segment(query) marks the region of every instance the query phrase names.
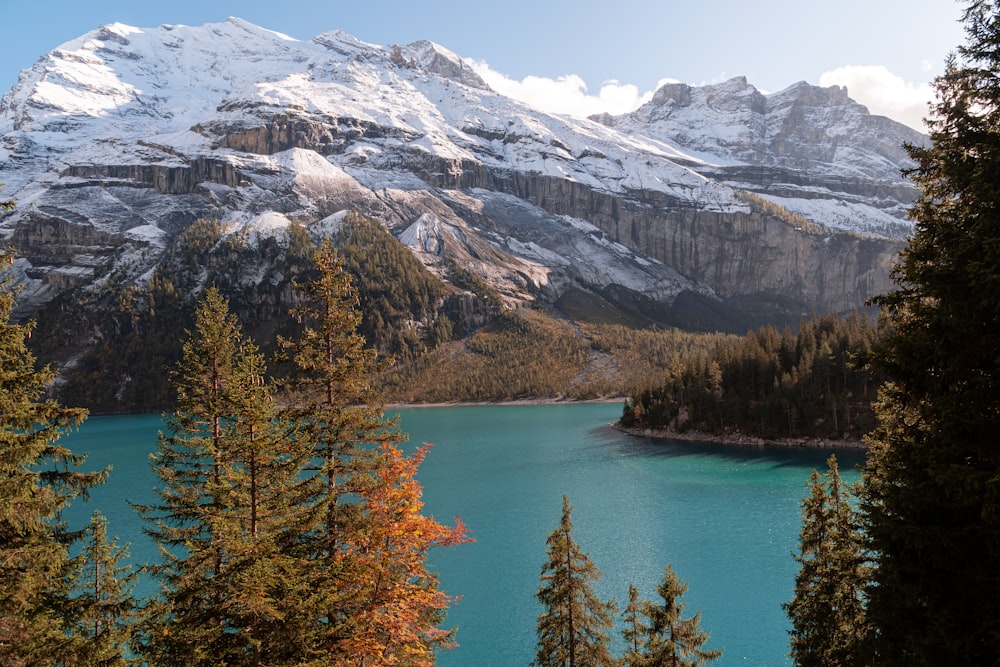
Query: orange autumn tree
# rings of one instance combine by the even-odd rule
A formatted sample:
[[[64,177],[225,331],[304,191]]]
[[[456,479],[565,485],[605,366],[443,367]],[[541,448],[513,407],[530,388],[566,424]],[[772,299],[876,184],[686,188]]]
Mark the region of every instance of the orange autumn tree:
[[[292,314],[303,326],[296,339],[279,338],[280,359],[292,363],[285,385],[288,392],[282,417],[298,426],[297,437],[312,449],[311,466],[302,471],[301,505],[307,510],[293,552],[304,563],[298,587],[309,593],[284,622],[290,636],[297,636],[298,664],[381,665],[433,665],[436,650],[453,646],[453,632],[436,628],[452,600],[439,590],[437,579],[425,569],[429,549],[466,541],[466,531],[460,522],[450,529],[421,514],[421,488],[414,475],[426,452],[425,448],[406,458],[395,445],[406,440],[395,419],[385,416],[375,380],[388,361],[380,359],[357,331],[361,318],[357,293],[333,243],[326,239],[316,251],[312,280],[295,284],[301,299]]]
[[[388,442],[379,448],[381,464],[366,494],[367,519],[364,529],[352,546],[354,563],[369,576],[356,582],[360,586],[352,593],[360,603],[355,609],[352,631],[339,647],[338,654],[350,657],[345,664],[363,667],[390,665],[410,665],[417,667],[434,665],[434,650],[455,647],[454,631],[437,627],[453,599],[438,588],[437,576],[427,571],[426,560],[430,549],[470,542],[465,525],[456,517],[454,527],[448,527],[423,514],[422,488],[416,477],[417,470],[431,446],[426,443],[410,456],[405,456],[399,448]]]

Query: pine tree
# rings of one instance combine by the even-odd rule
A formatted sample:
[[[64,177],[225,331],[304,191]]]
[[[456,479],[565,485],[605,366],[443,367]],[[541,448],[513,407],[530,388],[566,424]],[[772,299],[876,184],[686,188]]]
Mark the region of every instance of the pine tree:
[[[549,534],[547,541],[548,560],[542,567],[541,579],[542,584],[536,596],[544,608],[537,620],[538,647],[534,664],[538,667],[586,667],[611,666],[617,664],[610,654],[608,632],[612,628],[615,604],[598,600],[591,586],[602,576],[597,568],[574,540],[572,534],[571,508],[567,498],[564,494],[562,515],[559,527]]]
[[[868,616],[873,629],[870,662],[916,665],[1000,664],[1000,449],[996,436],[1000,413],[1000,183],[1000,6],[991,1],[966,2],[964,21],[967,40],[947,62],[945,73],[935,81],[937,98],[929,125],[930,145],[908,149],[918,166],[909,174],[922,192],[910,211],[915,230],[893,273],[898,288],[877,300],[892,329],[875,360],[891,381],[882,391],[864,479],[863,508],[866,532],[877,564],[869,591]]]
[[[630,607],[635,607],[637,612],[645,617],[645,621],[634,620],[626,628],[625,638],[631,642],[625,656],[625,663],[631,667],[696,667],[718,659],[723,653],[722,649],[702,649],[711,633],[700,628],[701,612],[687,619],[682,618],[684,606],[680,599],[688,588],[675,573],[671,566],[667,564],[662,581],[656,589],[662,600],[660,604],[645,601],[639,602],[633,588],[630,588]]]
[[[285,417],[300,427],[299,438],[310,445],[317,468],[306,472],[307,488],[302,500],[310,515],[300,535],[297,555],[311,563],[304,586],[312,594],[302,600],[294,620],[305,651],[301,659],[352,665],[434,664],[434,650],[452,645],[452,633],[436,629],[449,602],[426,567],[427,552],[434,547],[456,544],[466,539],[461,522],[451,529],[419,514],[419,487],[413,476],[425,450],[404,458],[394,445],[405,440],[395,420],[386,417],[374,381],[385,365],[357,331],[361,320],[356,292],[332,243],[326,239],[316,252],[316,277],[299,287],[305,299],[292,313],[305,327],[297,340],[279,340],[284,356],[296,366],[288,384],[290,391]]]
[[[95,511],[85,532],[80,553],[75,559],[74,586],[76,593],[64,611],[73,619],[70,633],[79,638],[73,655],[66,660],[66,664],[93,667],[106,667],[136,664],[129,656],[132,634],[139,612],[138,605],[133,594],[138,575],[132,566],[121,562],[128,557],[128,547],[121,547],[107,536],[107,521],[100,513]]]
[[[822,477],[814,469],[809,484],[811,494],[802,503],[803,524],[799,540],[800,554],[795,558],[801,567],[796,577],[795,597],[784,607],[792,623],[790,649],[790,655],[797,665],[816,667],[833,667],[865,664],[859,650],[866,631],[863,591],[867,582],[868,570],[857,514],[850,502],[852,489],[841,480],[835,454],[828,458],[828,472]]]
[[[195,331],[184,344],[184,356],[172,380],[178,396],[178,409],[167,417],[168,434],[161,434],[153,465],[162,483],[159,505],[138,507],[151,526],[146,530],[160,543],[166,563],[153,570],[163,584],[163,601],[154,606],[146,627],[144,648],[151,661],[172,664],[237,664],[256,665],[287,661],[298,652],[293,624],[284,623],[303,594],[304,566],[293,552],[305,514],[298,503],[303,482],[299,476],[312,453],[287,423],[277,418],[272,393],[266,382],[264,360],[253,341],[244,340],[240,327],[220,292],[210,287],[199,302]]]
[[[44,395],[56,373],[49,367],[35,368],[35,358],[25,345],[35,323],[11,323],[16,294],[11,277],[0,278],[0,583],[0,664],[23,665],[51,664],[67,658],[79,641],[72,634],[69,620],[64,612],[71,604],[74,561],[68,555],[68,547],[80,538],[80,531],[72,531],[60,519],[60,513],[72,499],[85,494],[90,487],[105,480],[106,472],[83,473],[78,470],[84,459],[57,443],[60,437],[86,419],[86,410],[67,408]],[[0,263],[13,263],[13,253],[0,251]]]

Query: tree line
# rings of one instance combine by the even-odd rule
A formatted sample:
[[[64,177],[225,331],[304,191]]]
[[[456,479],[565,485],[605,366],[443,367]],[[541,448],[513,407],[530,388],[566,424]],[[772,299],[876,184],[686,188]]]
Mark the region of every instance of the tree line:
[[[935,80],[936,98],[928,121],[930,144],[906,148],[916,165],[908,174],[921,191],[909,214],[916,226],[893,271],[896,289],[875,299],[888,325],[872,354],[872,365],[886,377],[875,403],[876,425],[866,437],[869,449],[859,486],[843,485],[834,460],[825,475],[814,474],[804,506],[796,595],[787,608],[792,622],[792,656],[799,665],[1000,665],[1000,451],[997,438],[1000,415],[1000,270],[1000,89],[1000,2],[965,1],[962,17],[967,41],[948,59],[944,73]]]
[[[786,327],[780,333],[775,327],[763,327],[740,338],[721,338],[711,350],[689,354],[671,366],[661,385],[635,392],[623,409],[622,426],[679,431],[695,430],[718,435],[737,433],[765,438],[803,438],[858,439],[875,425],[871,406],[881,377],[864,365],[879,337],[878,327],[868,318],[856,312],[845,318],[827,314],[802,322],[796,334]]]
[[[154,502],[136,507],[161,550],[162,562],[149,566],[161,593],[147,602],[132,598],[135,571],[124,565],[125,551],[108,537],[99,513],[86,528],[72,528],[60,520],[60,510],[106,478],[108,472],[80,473],[82,459],[58,444],[59,437],[86,419],[85,410],[66,408],[43,394],[54,373],[47,367],[39,369],[25,343],[35,324],[9,324],[16,294],[6,279],[0,291],[0,465],[0,580],[0,665],[266,665],[434,665],[436,651],[455,646],[453,630],[439,627],[451,600],[425,565],[430,550],[468,541],[463,523],[448,527],[422,514],[421,489],[414,475],[429,446],[406,456],[398,446],[406,437],[384,413],[372,380],[381,362],[359,333],[358,296],[332,243],[326,241],[314,253],[314,279],[296,286],[302,297],[291,315],[303,324],[296,338],[279,338],[277,363],[289,366],[278,380],[272,375],[258,345],[245,334],[218,288],[208,287],[199,300],[194,323],[170,377],[178,406],[167,416],[151,462],[159,480]]]

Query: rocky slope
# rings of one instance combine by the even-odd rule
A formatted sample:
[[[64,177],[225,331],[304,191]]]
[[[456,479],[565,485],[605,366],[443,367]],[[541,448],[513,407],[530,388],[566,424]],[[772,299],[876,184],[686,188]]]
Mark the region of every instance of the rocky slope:
[[[915,193],[898,175],[906,160],[901,141],[921,142],[922,136],[889,119],[871,116],[842,89],[800,85],[766,96],[741,79],[701,88],[669,84],[632,115],[583,120],[546,114],[495,93],[456,55],[430,42],[380,48],[338,31],[301,42],[236,19],[220,24],[142,28],[106,25],[43,56],[0,101],[0,182],[19,207],[0,221],[0,241],[18,248],[17,276],[22,284],[21,313],[36,312],[73,293],[78,300],[111,284],[143,289],[170,243],[198,218],[218,219],[230,233],[287,243],[289,225],[302,225],[318,237],[344,209],[354,209],[380,221],[433,272],[447,279],[449,262],[479,275],[511,304],[555,300],[567,289],[600,290],[669,306],[679,294],[695,293],[733,305],[771,309],[777,318],[850,309],[889,287],[888,270],[908,229],[904,212]]]

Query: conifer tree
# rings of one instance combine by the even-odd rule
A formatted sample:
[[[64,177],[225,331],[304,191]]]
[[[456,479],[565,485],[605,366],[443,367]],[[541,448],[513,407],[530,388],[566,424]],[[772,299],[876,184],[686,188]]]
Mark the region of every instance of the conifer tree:
[[[350,617],[351,627],[347,637],[338,647],[338,653],[344,656],[342,664],[356,666],[401,664],[417,667],[429,666],[435,664],[435,651],[455,647],[454,630],[438,628],[452,599],[439,589],[437,577],[427,570],[426,560],[431,549],[468,542],[465,527],[457,517],[455,527],[449,528],[422,514],[421,487],[416,478],[417,469],[431,447],[426,444],[408,457],[397,447],[387,443],[380,447],[381,460],[373,486],[367,490],[365,501],[366,517],[361,534],[350,540],[358,568],[365,576],[343,582],[361,603]]]
[[[218,587],[224,556],[209,523],[209,517],[223,512],[218,495],[225,452],[224,428],[231,411],[227,395],[240,337],[239,325],[217,290],[208,290],[198,304],[195,328],[183,345],[183,358],[171,377],[177,396],[177,409],[165,417],[167,432],[159,434],[157,451],[150,459],[162,485],[157,490],[160,504],[137,507],[147,523],[146,532],[159,543],[164,564],[152,570],[163,586],[163,600],[153,609],[147,629],[149,658],[168,664],[205,664],[214,656],[225,656],[235,648],[219,646],[229,642],[220,608],[225,592]]]
[[[623,631],[623,638],[625,642],[625,651],[621,663],[627,667],[641,667],[645,664],[644,653],[648,637],[651,633],[651,629],[643,612],[644,601],[639,598],[638,591],[634,585],[630,584],[628,590],[628,602],[622,615],[625,625]]]
[[[74,588],[76,592],[65,612],[72,617],[71,634],[78,638],[73,656],[66,660],[66,664],[99,667],[106,667],[136,664],[129,656],[133,630],[139,614],[138,605],[133,595],[137,574],[133,566],[121,563],[128,555],[128,549],[107,536],[107,521],[100,513],[95,511],[85,531],[80,553],[75,559]]]
[[[452,633],[436,628],[450,599],[438,590],[437,581],[425,568],[429,549],[463,542],[466,533],[460,522],[452,529],[420,514],[420,488],[413,477],[425,450],[404,458],[394,445],[405,440],[395,420],[385,417],[374,377],[386,366],[357,331],[360,321],[357,294],[331,241],[325,240],[316,252],[316,276],[299,287],[305,299],[292,313],[305,327],[297,340],[279,340],[284,356],[297,367],[288,384],[290,391],[285,417],[299,426],[299,438],[310,446],[317,467],[306,472],[306,492],[302,497],[309,516],[299,536],[297,555],[310,563],[304,586],[311,594],[302,600],[294,620],[306,651],[301,658],[349,665],[434,664],[434,650],[452,645]]]
[[[241,329],[218,290],[210,287],[199,302],[195,330],[184,344],[184,356],[173,377],[179,407],[167,417],[168,433],[161,434],[153,465],[162,483],[159,505],[138,507],[151,526],[147,530],[161,545],[165,564],[153,570],[163,584],[163,601],[155,604],[146,627],[144,648],[151,661],[169,664],[237,664],[254,665],[291,662],[299,650],[294,637],[294,626],[283,623],[302,593],[303,566],[293,553],[304,514],[298,503],[302,472],[312,452],[280,418],[266,382],[263,358],[252,341],[243,340]]]
[[[60,519],[60,513],[72,499],[85,494],[90,487],[104,480],[106,472],[83,473],[78,470],[84,459],[57,443],[60,437],[86,419],[86,410],[67,408],[44,395],[56,373],[49,367],[35,368],[35,357],[25,344],[34,326],[33,322],[18,324],[11,322],[16,294],[10,276],[0,279],[0,583],[0,664],[27,665],[51,664],[68,658],[77,643],[65,611],[71,604],[74,561],[68,556],[68,548],[82,533],[70,530]],[[0,250],[0,264],[13,263],[13,253]]]
[[[635,606],[640,614],[645,617],[645,621],[633,621],[630,627],[626,628],[626,639],[631,639],[630,646],[624,659],[629,667],[696,667],[718,659],[722,654],[722,649],[706,649],[702,648],[709,638],[711,633],[700,628],[701,612],[687,619],[682,618],[684,606],[680,599],[688,588],[675,573],[671,566],[667,564],[662,581],[656,588],[662,602],[657,604],[646,601],[639,603],[633,594],[634,589],[630,589],[630,606]],[[638,633],[639,637],[631,636],[629,632]]]
[[[542,567],[541,579],[542,584],[536,596],[544,608],[537,620],[538,643],[535,662],[536,667],[588,667],[611,666],[616,664],[609,651],[609,632],[613,625],[614,603],[601,601],[594,593],[592,586],[600,577],[601,573],[572,537],[571,505],[564,494],[562,514],[559,527],[549,534],[547,541],[548,560]]]
[[[930,146],[907,149],[918,165],[909,175],[922,192],[909,213],[915,224],[913,234],[894,271],[897,289],[877,300],[892,328],[875,360],[891,381],[882,391],[864,479],[863,509],[867,536],[877,564],[869,591],[868,618],[873,628],[870,663],[919,665],[1000,664],[1000,449],[997,437],[1000,409],[1000,182],[1000,6],[993,0],[967,1],[963,19],[967,38],[935,83],[937,98],[928,122]]]
[[[792,623],[790,647],[790,655],[797,665],[813,667],[837,667],[863,664],[859,648],[866,632],[863,592],[868,574],[862,536],[855,511],[850,502],[852,489],[841,480],[835,454],[828,458],[828,472],[822,476],[814,470],[809,481],[810,495],[802,503],[803,524],[799,541],[801,555],[795,556],[800,568],[796,578],[794,599],[784,607]]]

